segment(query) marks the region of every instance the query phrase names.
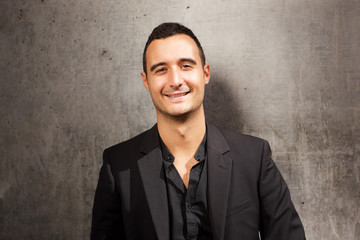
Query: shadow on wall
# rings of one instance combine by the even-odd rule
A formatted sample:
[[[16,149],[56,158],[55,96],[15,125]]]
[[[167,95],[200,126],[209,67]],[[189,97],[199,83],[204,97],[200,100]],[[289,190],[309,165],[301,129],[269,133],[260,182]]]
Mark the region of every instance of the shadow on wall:
[[[240,111],[241,107],[241,102],[236,99],[240,99],[236,95],[235,88],[229,84],[226,80],[215,73],[211,77],[211,79],[208,85],[206,85],[204,104],[206,119],[209,122],[220,127],[237,132],[244,132],[245,126],[245,120]]]

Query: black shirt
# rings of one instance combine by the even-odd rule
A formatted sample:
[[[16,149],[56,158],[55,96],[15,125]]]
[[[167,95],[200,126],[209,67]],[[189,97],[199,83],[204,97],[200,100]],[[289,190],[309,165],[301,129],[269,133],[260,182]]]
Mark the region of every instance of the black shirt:
[[[170,234],[172,240],[195,239],[203,240],[208,239],[212,239],[208,210],[206,193],[207,191],[207,174],[206,133],[194,157],[199,162],[191,168],[188,186],[187,190],[174,164],[174,157],[168,150],[160,137],[162,151],[164,171],[166,178],[167,191],[170,217]]]

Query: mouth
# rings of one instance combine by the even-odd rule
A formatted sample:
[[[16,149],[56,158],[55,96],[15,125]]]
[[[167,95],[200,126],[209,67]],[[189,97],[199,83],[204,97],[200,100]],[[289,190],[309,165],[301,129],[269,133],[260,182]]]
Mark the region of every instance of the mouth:
[[[189,91],[183,92],[177,92],[164,94],[164,95],[172,100],[178,100],[182,99],[182,98],[190,93],[190,89]]]
[[[190,91],[186,92],[176,93],[169,94],[165,94],[166,96],[172,98],[181,97],[187,95]]]

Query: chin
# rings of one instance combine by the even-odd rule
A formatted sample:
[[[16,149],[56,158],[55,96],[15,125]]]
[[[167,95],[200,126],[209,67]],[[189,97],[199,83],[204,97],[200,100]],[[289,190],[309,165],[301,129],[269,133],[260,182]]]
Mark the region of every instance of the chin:
[[[198,105],[200,106],[174,106],[167,108],[164,106],[160,107],[155,105],[157,113],[158,114],[160,114],[166,117],[183,119],[186,118],[190,117],[192,114],[196,114],[199,110],[200,111],[202,104]]]
[[[191,113],[191,111],[179,110],[171,110],[173,111],[161,109],[157,109],[157,114],[164,115],[162,116],[173,118],[181,118],[187,116]]]
[[[179,119],[187,119],[192,116],[195,116],[199,109],[201,108],[197,108],[195,109],[188,109],[184,110],[184,109],[180,111],[172,111],[162,112],[162,114],[164,114],[168,116],[169,117]]]
[[[181,112],[170,112],[166,114],[169,116],[175,118],[184,117],[189,115],[191,113],[188,111],[183,111]]]

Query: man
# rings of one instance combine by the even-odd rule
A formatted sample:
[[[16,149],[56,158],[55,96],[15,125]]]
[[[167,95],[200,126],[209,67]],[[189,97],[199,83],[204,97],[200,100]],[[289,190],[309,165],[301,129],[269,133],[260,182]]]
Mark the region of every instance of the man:
[[[94,201],[91,239],[217,239],[251,240],[255,239],[278,240],[304,240],[305,236],[301,222],[290,198],[289,190],[271,158],[271,151],[267,142],[262,139],[226,131],[218,128],[205,121],[203,105],[204,89],[210,78],[210,67],[205,61],[205,56],[199,42],[191,30],[177,23],[164,23],[155,28],[149,37],[143,53],[143,71],[141,75],[144,86],[149,91],[156,110],[157,124],[149,130],[129,140],[106,149],[103,155],[103,162]]]

